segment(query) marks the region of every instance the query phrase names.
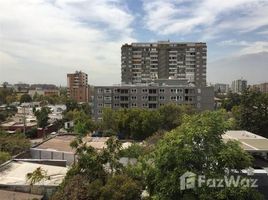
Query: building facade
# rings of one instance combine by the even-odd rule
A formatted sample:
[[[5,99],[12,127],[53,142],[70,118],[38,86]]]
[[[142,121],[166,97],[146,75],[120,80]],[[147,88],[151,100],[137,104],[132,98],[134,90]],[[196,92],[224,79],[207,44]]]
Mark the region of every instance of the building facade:
[[[216,83],[214,86],[214,91],[217,93],[228,93],[230,88],[229,89],[229,84]]]
[[[95,87],[94,93],[94,97],[93,110],[95,120],[102,119],[102,113],[104,108],[111,108],[115,110],[121,108],[141,108],[156,109],[163,105],[170,103],[174,103],[180,105],[184,104],[191,105],[195,107],[199,110],[212,110],[214,107],[214,91],[213,87],[208,87],[204,86],[197,87],[192,84],[186,84],[185,82],[178,80],[159,80],[154,83],[149,84],[131,85],[105,86],[99,86]]]
[[[206,43],[179,43],[164,41],[165,42],[149,43],[140,43],[124,44],[121,48],[121,82],[125,84],[151,83],[151,82],[158,79],[168,79],[170,78],[182,80],[186,80],[190,83],[202,86],[206,86],[206,75],[207,53],[207,48]]]
[[[89,91],[88,80],[88,76],[87,74],[80,71],[76,71],[75,73],[71,74],[67,74],[67,90],[68,96],[72,99],[76,100],[78,102],[88,102],[89,100]]]
[[[233,93],[241,93],[245,90],[247,89],[247,80],[239,79],[234,81],[233,80],[231,88]]]
[[[257,84],[252,86],[252,88],[263,93],[268,93],[268,83],[260,83],[262,84]]]

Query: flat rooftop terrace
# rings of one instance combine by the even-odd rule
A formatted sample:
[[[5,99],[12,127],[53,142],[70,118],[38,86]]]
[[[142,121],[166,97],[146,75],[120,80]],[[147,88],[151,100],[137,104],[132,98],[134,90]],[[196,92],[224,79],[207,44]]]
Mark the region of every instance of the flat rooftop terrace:
[[[250,132],[242,130],[231,130],[233,131],[228,131],[222,136],[224,141],[232,140],[236,140],[240,142],[243,149],[250,152],[268,152],[268,139]]]
[[[77,137],[74,135],[59,135],[57,136],[52,138],[46,141],[35,147],[33,148],[36,149],[52,151],[68,152],[75,153],[75,149],[72,149],[72,146],[71,148],[70,143]],[[105,144],[108,139],[108,137],[85,137],[84,136],[83,141],[87,143],[87,145],[94,147],[94,148],[99,150],[106,147],[106,144]]]
[[[64,178],[67,172],[68,168],[64,167],[48,165],[33,163],[22,161],[11,161],[11,162],[7,164],[2,166],[0,169],[0,185],[30,185],[26,178],[26,174],[31,173],[39,167],[46,171],[47,175],[51,178],[49,180],[45,180],[35,184],[35,185],[39,185],[56,186],[60,184]]]
[[[14,191],[0,190],[0,194],[1,200],[30,200],[32,199],[41,200],[43,196],[39,195],[36,195],[28,193],[18,192]]]

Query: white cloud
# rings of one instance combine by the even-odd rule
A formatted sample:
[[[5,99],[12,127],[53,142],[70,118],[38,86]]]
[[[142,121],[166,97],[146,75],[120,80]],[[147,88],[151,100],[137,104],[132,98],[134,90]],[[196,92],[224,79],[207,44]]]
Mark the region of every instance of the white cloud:
[[[237,56],[247,54],[254,54],[264,52],[268,52],[268,42],[266,41],[258,41],[252,42],[241,40],[241,41],[233,39],[229,39],[231,40],[226,40],[216,43],[220,46],[230,46],[239,47],[239,50],[237,51],[235,55]]]
[[[201,35],[201,38],[206,39],[214,38],[217,34],[221,34],[225,31],[230,30],[245,32],[253,31],[263,26],[268,25],[268,2],[261,0],[228,0],[224,1],[220,0],[209,0],[191,1],[183,0],[179,1],[173,0],[168,0],[164,1],[158,0],[153,2],[148,0],[145,0],[143,6],[144,10],[146,14],[144,20],[146,28],[157,33],[166,35],[171,34],[176,34],[185,35],[190,33],[197,32]]]
[[[75,70],[82,70],[89,74],[89,82],[95,84],[108,84],[120,82],[120,48],[123,43],[135,41],[132,35],[131,23],[134,19],[122,1],[116,0],[78,0],[60,0],[56,1],[40,0],[10,0],[0,2],[0,81],[5,81],[48,82],[65,84],[66,80],[65,78],[66,74]]]

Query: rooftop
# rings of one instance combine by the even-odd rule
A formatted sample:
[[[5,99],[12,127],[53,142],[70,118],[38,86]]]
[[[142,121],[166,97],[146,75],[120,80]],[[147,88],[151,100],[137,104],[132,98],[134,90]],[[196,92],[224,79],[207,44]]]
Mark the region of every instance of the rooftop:
[[[1,200],[27,200],[32,199],[41,200],[43,196],[39,195],[37,195],[26,193],[13,191],[1,190],[0,191]]]
[[[64,178],[67,172],[67,168],[65,167],[55,166],[40,164],[21,161],[11,161],[11,162],[7,164],[2,166],[0,169],[0,185],[29,185],[29,184],[26,179],[26,174],[31,173],[39,167],[46,171],[47,175],[50,176],[50,180],[45,180],[38,183],[35,185],[48,185],[52,186],[60,184]]]
[[[236,140],[240,142],[241,144],[241,146],[244,150],[252,152],[268,152],[268,139],[250,132],[242,130],[235,130],[237,131],[231,130],[233,131],[228,131],[222,136],[225,141],[232,140]]]
[[[35,149],[40,149],[57,151],[66,152],[71,152],[75,153],[75,149],[72,149],[70,146],[71,141],[72,141],[77,137],[74,135],[57,135],[57,136],[50,139],[46,141],[35,147]],[[86,137],[82,140],[85,142],[96,149],[101,149],[107,146],[105,144],[108,139],[108,137]]]
[[[60,135],[55,137],[54,137],[46,141],[35,147],[37,149],[52,150],[56,151],[69,152],[75,152],[75,150],[71,148],[70,144],[75,138],[75,136],[73,135]]]

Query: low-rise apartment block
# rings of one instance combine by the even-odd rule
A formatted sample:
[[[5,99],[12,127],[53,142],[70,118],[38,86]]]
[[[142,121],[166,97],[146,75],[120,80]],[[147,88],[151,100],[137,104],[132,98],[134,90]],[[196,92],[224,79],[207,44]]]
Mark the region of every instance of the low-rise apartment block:
[[[198,87],[192,84],[188,84],[184,81],[172,79],[170,80],[158,80],[151,84],[131,85],[105,86],[99,86],[95,87],[94,94],[94,102],[93,109],[95,121],[102,118],[103,108],[110,108],[114,109],[125,108],[141,108],[156,109],[163,105],[170,103],[191,105],[195,107],[199,110],[212,110],[214,107],[214,91],[213,87],[203,86]]]
[[[268,83],[260,83],[262,84],[257,84],[252,86],[252,88],[263,93],[268,93]]]

